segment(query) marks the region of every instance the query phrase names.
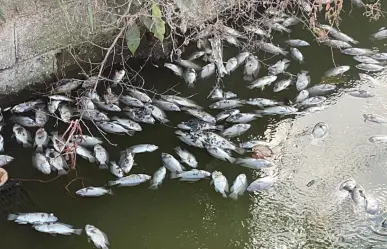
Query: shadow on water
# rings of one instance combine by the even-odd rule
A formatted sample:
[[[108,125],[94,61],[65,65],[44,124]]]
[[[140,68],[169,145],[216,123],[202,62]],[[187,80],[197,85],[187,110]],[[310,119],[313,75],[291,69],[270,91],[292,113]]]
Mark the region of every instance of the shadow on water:
[[[377,198],[383,211],[386,207],[387,193],[385,164],[387,157],[384,146],[367,143],[368,136],[387,133],[386,126],[366,123],[362,120],[362,113],[386,114],[387,85],[369,88],[367,83],[359,82],[353,59],[334,50],[334,60],[337,65],[348,65],[352,67],[345,80],[338,85],[340,90],[328,97],[329,109],[305,116],[264,117],[252,122],[252,128],[245,134],[232,141],[245,141],[251,138],[259,138],[278,141],[277,159],[279,167],[279,180],[273,188],[265,192],[253,194],[246,194],[237,201],[222,198],[209,184],[209,179],[192,184],[167,179],[158,191],[148,191],[148,183],[136,187],[114,188],[114,195],[95,199],[85,199],[77,198],[67,192],[65,186],[78,175],[81,179],[70,184],[69,190],[73,193],[84,185],[101,186],[114,178],[108,171],[104,171],[80,158],[77,162],[77,171],[48,183],[24,181],[23,185],[36,203],[46,212],[53,212],[63,222],[81,228],[88,224],[93,224],[108,234],[112,248],[253,248],[383,248],[387,238],[376,234],[371,230],[380,230],[380,217],[371,217],[363,213],[354,211],[350,198],[337,192],[337,187],[341,181],[349,177],[355,178],[366,190]],[[197,157],[200,169],[211,171],[220,170],[228,178],[230,186],[239,173],[246,173],[251,183],[260,173],[214,159],[202,150],[186,146],[177,139],[172,128],[161,124],[143,126],[144,131],[132,136],[107,136],[112,144],[104,143],[111,160],[118,160],[120,151],[135,144],[144,143],[156,144],[160,148],[155,152],[136,155],[135,160],[138,165],[133,168],[132,173],[144,173],[152,175],[161,165],[160,154],[164,152],[174,154],[173,147],[180,146],[187,149]],[[38,233],[26,225],[17,225],[6,221],[6,214],[1,214],[0,230],[3,237],[7,238],[7,248],[17,249],[26,248],[92,248],[85,236],[51,236]],[[204,106],[212,103],[206,98],[214,85],[215,77],[198,82],[194,88],[188,88],[183,81],[168,70],[148,64],[141,73],[145,83],[144,87],[162,93],[175,84],[174,90]],[[333,67],[331,50],[312,41],[312,34],[297,25],[289,37],[310,41],[313,46],[301,49],[307,63],[301,64],[292,61],[289,71],[295,75],[301,70],[309,70],[313,84],[319,84],[325,71]],[[6,167],[11,178],[51,180],[54,176],[42,176],[31,164],[32,150],[21,148],[11,136],[13,130],[9,125],[3,132],[5,143],[5,153],[15,157],[15,163]],[[271,86],[262,91],[258,89],[251,90],[245,87],[247,83],[242,80],[244,68],[239,68],[231,75],[224,78],[222,82],[226,90],[236,92],[241,99],[256,97],[272,98],[281,101],[286,98],[293,100],[298,93],[294,87],[274,95]],[[371,42],[368,36],[380,28],[384,22],[370,23],[355,10],[343,19],[341,30],[358,40],[361,47],[378,47],[384,52],[384,42]],[[331,134],[323,143],[312,146],[310,132],[314,125],[321,121],[328,122]],[[368,99],[356,99],[345,94],[345,88],[359,87],[374,92],[376,97]],[[173,125],[190,118],[186,113],[167,113]],[[66,125],[52,121],[49,130],[66,130]],[[225,60],[239,52],[234,48],[225,48]],[[283,47],[286,37],[277,34],[274,41]],[[270,65],[280,58],[276,57],[264,61]],[[241,107],[242,112],[253,111],[254,107]],[[267,75],[267,69],[262,69],[259,76]],[[379,80],[387,82],[386,76],[380,75]],[[264,53],[258,53],[260,59],[266,58]],[[205,109],[215,115],[217,111]],[[96,129],[90,128],[95,135]]]

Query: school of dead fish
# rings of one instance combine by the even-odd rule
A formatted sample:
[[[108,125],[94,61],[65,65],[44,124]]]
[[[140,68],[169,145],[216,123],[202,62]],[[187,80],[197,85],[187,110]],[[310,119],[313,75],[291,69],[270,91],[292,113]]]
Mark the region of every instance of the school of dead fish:
[[[244,80],[249,82],[246,87],[252,89],[258,88],[262,90],[274,84],[273,92],[281,92],[294,84],[299,93],[294,99],[294,103],[285,103],[263,98],[241,99],[234,93],[224,90],[216,85],[208,97],[215,102],[208,107],[220,112],[214,117],[192,100],[177,95],[162,95],[158,98],[152,98],[142,91],[134,88],[117,97],[109,86],[102,97],[92,90],[97,79],[94,75],[86,80],[66,79],[60,80],[55,87],[53,95],[19,104],[3,110],[12,114],[9,120],[13,125],[13,131],[16,141],[24,147],[36,147],[32,160],[33,165],[41,172],[48,175],[56,171],[58,175],[66,174],[69,167],[63,154],[65,145],[75,148],[76,154],[92,163],[97,163],[101,169],[107,169],[118,179],[108,182],[107,186],[134,186],[150,181],[150,189],[156,190],[161,186],[169,171],[171,179],[194,182],[211,177],[216,192],[235,200],[246,191],[262,191],[275,185],[276,177],[270,173],[249,183],[245,173],[237,176],[230,189],[228,179],[219,171],[209,172],[199,169],[200,164],[192,153],[179,147],[174,148],[176,155],[161,152],[162,165],[152,176],[138,173],[130,174],[135,163],[136,154],[153,152],[159,149],[157,145],[149,144],[141,144],[133,146],[122,151],[118,160],[110,158],[101,138],[87,135],[75,135],[68,144],[57,132],[48,133],[44,128],[50,117],[59,114],[58,119],[69,124],[73,118],[80,117],[94,122],[104,132],[132,136],[142,131],[145,124],[170,123],[166,112],[185,112],[193,118],[177,125],[176,136],[187,145],[201,148],[217,159],[256,170],[272,169],[276,167],[275,163],[269,160],[271,153],[268,142],[259,140],[246,141],[239,144],[233,143],[230,139],[241,135],[252,127],[249,123],[265,115],[286,115],[311,113],[325,109],[326,95],[333,92],[337,87],[332,84],[321,84],[309,87],[310,79],[307,71],[302,71],[294,78],[285,71],[291,62],[290,58],[283,58],[267,68],[268,75],[257,79],[259,73],[263,67],[258,57],[248,52],[243,52],[223,62],[222,41],[239,46],[238,39],[244,39],[244,34],[232,28],[224,26],[224,39],[202,38],[197,41],[199,50],[186,59],[180,58],[164,66],[183,79],[192,88],[198,80],[207,78],[216,73],[221,77],[230,74],[239,67],[244,67]],[[387,60],[387,53],[379,53],[370,49],[351,47],[358,44],[355,39],[330,26],[321,24],[317,26],[327,31],[330,36],[318,41],[327,46],[338,49],[344,54],[353,56],[359,63],[355,68],[368,72],[384,71]],[[56,216],[46,213],[22,213],[9,215],[8,219],[20,224],[31,224],[35,230],[45,233],[66,235],[81,234],[82,230],[59,222]],[[258,43],[261,50],[277,56],[287,56],[289,53],[286,49],[265,40],[273,31],[291,33],[291,27],[300,21],[295,17],[282,14],[277,22],[265,23],[265,29],[244,25],[244,32],[263,37]],[[340,189],[350,192],[356,205],[363,207],[368,211],[376,212],[378,205],[374,198],[367,198],[364,189],[352,180],[340,185]],[[108,248],[109,241],[105,233],[91,225],[85,225],[85,232],[97,248]],[[308,42],[297,39],[290,39],[285,42],[289,49],[292,59],[298,63],[305,62],[301,47],[310,46]],[[111,188],[90,186],[76,191],[77,195],[83,197],[95,197],[112,194]],[[311,132],[314,139],[323,139],[328,135],[329,127],[325,122],[318,122]],[[341,76],[351,68],[346,64],[327,70],[324,77]],[[364,114],[365,120],[386,125],[387,119],[375,114]],[[77,100],[64,95],[81,87],[86,89],[84,96]],[[111,87],[117,86],[124,79],[125,71],[120,69],[114,76]],[[372,93],[362,90],[356,90],[349,93],[356,97],[374,97]],[[245,105],[255,106],[260,109],[252,113],[243,113],[238,108]],[[14,158],[7,155],[0,155],[0,168],[12,162]],[[369,141],[375,143],[387,143],[387,136],[372,136]],[[387,38],[387,30],[382,29],[371,36],[378,40]],[[360,78],[375,83],[376,79],[369,75],[360,72]],[[200,58],[210,62],[203,67],[194,62]],[[0,134],[0,151],[4,152],[4,139]],[[33,137],[27,128],[38,127]],[[254,152],[253,156],[243,157],[247,150]],[[309,8],[307,2],[302,3],[306,12]],[[34,117],[23,114],[31,111],[35,113]],[[225,121],[226,125],[219,125],[220,121]],[[0,128],[6,125],[3,119]]]

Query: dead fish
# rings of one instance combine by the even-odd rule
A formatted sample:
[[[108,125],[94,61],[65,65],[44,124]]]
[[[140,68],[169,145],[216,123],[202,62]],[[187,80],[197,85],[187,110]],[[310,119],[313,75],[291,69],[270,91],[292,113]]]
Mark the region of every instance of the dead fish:
[[[108,104],[104,102],[95,101],[93,102],[97,105],[96,106],[104,110],[114,112],[121,112],[121,108],[117,105],[112,103]]]
[[[121,69],[123,70],[116,71],[113,77],[113,81],[112,79],[113,83],[112,86],[117,86],[117,84],[121,82],[124,77],[126,73],[125,70]]]
[[[47,145],[49,141],[49,137],[47,132],[46,132],[44,128],[41,128],[36,131],[34,142],[34,147],[36,147],[36,152],[43,152],[43,147]]]
[[[322,42],[323,44],[333,48],[342,49],[349,48],[353,47],[348,43],[340,40],[336,40],[327,38],[327,39],[322,40]]]
[[[167,116],[164,111],[159,108],[156,106],[149,104],[148,104],[144,107],[147,109],[148,109],[153,117],[162,123],[166,123],[170,122],[167,118]]]
[[[70,92],[76,89],[81,86],[83,82],[81,80],[73,79],[63,79],[57,82],[57,84],[58,86],[54,88],[54,93],[65,93]]]
[[[33,110],[37,105],[42,104],[45,102],[41,99],[37,99],[37,100],[30,101],[18,104],[19,105],[16,105],[10,109],[11,111],[12,112],[17,113],[21,113]]]
[[[130,136],[134,135],[134,132],[127,129],[117,123],[105,121],[103,121],[97,123],[97,126],[106,132],[116,134],[126,134]]]
[[[325,138],[328,134],[329,130],[329,127],[327,123],[325,122],[318,122],[314,127],[312,131],[312,137],[316,139],[321,139]]]
[[[243,79],[247,81],[251,81],[256,78],[260,70],[261,66],[257,56],[251,55],[250,55],[246,58],[244,70],[244,74],[245,74]]]
[[[11,156],[5,155],[0,155],[0,167],[6,166],[6,165],[10,163],[15,159]]]
[[[354,96],[352,97],[367,98],[374,97],[375,95],[375,94],[370,92],[366,90],[354,90],[350,92],[349,91],[349,95]]]
[[[99,168],[102,169],[107,169],[108,167],[109,159],[109,155],[106,149],[99,144],[98,144],[94,146],[94,156],[97,161],[99,164]]]
[[[250,124],[237,124],[225,129],[222,133],[222,135],[228,137],[235,137],[239,136],[243,134],[252,127],[251,126]]]
[[[152,101],[152,99],[146,94],[140,91],[134,89],[130,89],[132,90],[129,90],[129,94],[133,97],[138,99],[139,100],[144,103],[151,103]]]
[[[244,30],[248,32],[256,34],[263,37],[270,37],[270,34],[264,30],[260,28],[253,26],[243,26]]]
[[[284,59],[277,62],[273,65],[268,68],[268,74],[271,75],[277,75],[284,72],[288,67],[290,61],[288,59]]]
[[[124,173],[121,167],[120,167],[114,162],[110,162],[111,166],[110,167],[110,172],[115,176],[119,178],[122,178],[124,175]]]
[[[156,106],[165,111],[173,111],[180,112],[181,110],[179,106],[173,103],[159,99],[153,99],[152,103]]]
[[[228,73],[229,74],[235,70],[238,66],[238,62],[236,58],[234,57],[230,58],[226,63],[226,66],[225,66]]]
[[[188,85],[188,87],[192,88],[193,86],[194,88],[194,82],[196,81],[196,77],[197,75],[194,69],[190,68],[189,68],[184,72],[183,77],[185,81]]]
[[[68,104],[62,104],[59,106],[59,110],[62,121],[68,123],[70,122],[72,116],[72,112],[70,108],[66,105]]]
[[[246,59],[250,54],[249,52],[242,52],[236,56],[237,62],[238,62],[238,66],[244,63]]]
[[[35,168],[36,167],[42,173],[47,175],[51,173],[51,166],[48,160],[44,154],[40,153],[36,153],[32,158],[32,162]]]
[[[350,66],[343,65],[345,66],[341,66],[335,67],[331,69],[330,69],[326,72],[325,72],[324,76],[327,77],[331,77],[344,74],[346,72],[350,69]]]
[[[92,136],[86,135],[73,135],[71,141],[76,143],[82,146],[91,147],[93,147],[98,144],[102,144],[103,142],[104,141],[100,138]]]
[[[96,187],[88,186],[90,187],[83,188],[76,191],[76,194],[83,197],[97,197],[102,196],[107,194],[112,195],[113,195],[113,191],[112,190],[101,187]]]
[[[104,113],[97,110],[83,110],[81,114],[84,118],[89,120],[92,121],[98,121],[96,122],[103,121],[108,121],[110,120],[108,116]]]
[[[61,154],[53,149],[46,149],[45,154],[45,155],[49,162],[52,170],[58,171],[58,176],[67,174],[67,172],[65,169],[69,168],[65,160],[61,155]]]
[[[298,91],[304,90],[309,84],[310,82],[310,76],[306,74],[310,73],[307,71],[301,71],[301,73],[298,73],[297,76],[296,87]]]
[[[184,76],[183,75],[183,71],[182,68],[174,64],[170,63],[166,63],[165,62],[164,67],[168,68],[176,75],[180,77]]]
[[[381,65],[375,64],[370,64],[362,63],[355,66],[355,67],[361,70],[369,72],[378,72],[383,70],[387,67]]]
[[[25,128],[18,124],[15,124],[13,127],[13,132],[15,136],[18,143],[22,144],[24,148],[31,147],[32,147],[31,143],[32,139],[30,134],[28,130],[25,129]]]
[[[51,95],[47,97],[51,100],[56,100],[70,102],[74,102],[74,100],[66,96],[62,95]]]
[[[48,102],[48,107],[47,105],[49,113],[54,114],[58,108],[60,103],[62,102],[58,100],[52,100]]]
[[[270,86],[276,79],[277,81],[277,76],[273,75],[268,75],[270,76],[265,76],[254,81],[247,87],[250,89],[257,88],[261,88],[262,90],[266,87],[264,86]]]
[[[387,124],[387,118],[385,118],[379,115],[375,114],[363,114],[364,120],[364,121],[368,121],[380,124]]]
[[[286,79],[283,79],[277,82],[274,86],[273,91],[275,92],[279,92],[284,90],[288,88],[292,82],[292,79],[290,78]]]
[[[43,108],[37,108],[35,111],[35,121],[40,127],[44,127],[47,122],[48,122],[49,118],[49,116],[47,114],[45,109]]]
[[[298,62],[302,63],[304,62],[304,58],[301,52],[296,48],[293,47],[291,48],[290,49],[292,57],[298,61]]]
[[[276,55],[278,54],[287,55],[288,53],[289,52],[285,51],[281,48],[271,43],[262,42],[262,40],[259,44],[260,49],[266,52],[271,53]]]
[[[18,124],[27,127],[40,127],[36,122],[35,120],[29,117],[25,116],[20,116],[12,115],[9,120],[16,124]]]
[[[203,56],[206,52],[204,51],[197,51],[193,53],[188,57],[189,62],[190,61],[191,61],[199,58]]]
[[[198,71],[202,69],[200,66],[193,62],[188,60],[185,60],[180,58],[176,60],[176,64],[177,63],[181,66],[187,68],[191,68],[195,70],[199,70]]]
[[[237,99],[232,99],[228,100],[221,100],[210,105],[209,107],[212,109],[230,109],[242,106],[244,103],[244,101]]]
[[[291,39],[287,41],[286,42],[286,43],[293,47],[302,47],[309,46],[311,45],[307,42],[303,40],[295,39]]]
[[[136,122],[129,119],[114,117],[113,116],[111,120],[117,123],[127,129],[137,131],[142,131],[142,127],[137,123]]]
[[[200,78],[204,79],[209,77],[215,73],[215,70],[216,68],[214,63],[210,63],[208,64],[201,69],[200,74]]]
[[[184,110],[189,114],[199,119],[209,123],[216,123],[216,121],[215,117],[214,117],[208,113],[202,110],[192,109],[187,108],[187,109]]]
[[[90,77],[84,81],[83,80],[82,87],[83,88],[94,88],[95,84],[98,84],[98,78],[99,80],[98,76],[92,76]]]
[[[202,109],[204,108],[200,106],[193,101],[189,99],[180,96],[172,95],[162,95],[161,98],[165,100],[185,107],[198,109]]]
[[[128,106],[133,107],[144,107],[144,103],[139,100],[136,98],[129,96],[125,95],[121,95],[119,99],[121,102]]]
[[[96,159],[91,151],[90,151],[84,147],[79,145],[77,145],[76,148],[76,154],[87,160],[91,163],[93,163],[97,160]]]

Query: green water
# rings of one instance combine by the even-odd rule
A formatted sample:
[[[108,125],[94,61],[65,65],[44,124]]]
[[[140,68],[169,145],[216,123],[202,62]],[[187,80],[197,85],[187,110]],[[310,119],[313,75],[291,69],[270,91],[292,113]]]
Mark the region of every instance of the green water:
[[[386,86],[380,85],[370,88],[368,83],[358,81],[356,61],[334,50],[334,60],[339,65],[352,65],[344,84],[338,84],[339,90],[327,98],[329,108],[321,112],[304,116],[266,117],[254,121],[250,130],[235,141],[245,141],[251,138],[267,139],[275,145],[275,161],[278,166],[278,180],[273,188],[260,193],[247,193],[237,201],[222,198],[206,180],[195,183],[189,183],[166,179],[158,191],[150,191],[147,183],[136,187],[114,188],[114,195],[93,199],[84,199],[72,196],[83,185],[100,186],[115,178],[107,171],[98,170],[97,166],[78,158],[77,173],[81,179],[73,182],[68,188],[70,193],[64,187],[77,176],[73,170],[69,175],[48,183],[26,181],[22,183],[42,211],[54,213],[60,221],[82,229],[87,224],[92,224],[107,233],[113,249],[135,248],[140,249],[160,249],[183,248],[187,249],[260,248],[386,248],[387,238],[373,233],[372,229],[380,231],[380,218],[353,211],[351,200],[337,194],[337,186],[343,180],[349,177],[355,178],[368,192],[377,198],[383,212],[387,205],[386,164],[387,154],[383,145],[369,144],[367,138],[372,135],[387,134],[387,126],[365,123],[362,118],[363,113],[376,113],[387,117],[387,78],[381,73],[376,75]],[[160,153],[164,152],[173,154],[173,147],[181,146],[195,155],[199,163],[199,168],[210,171],[221,170],[231,184],[238,174],[245,173],[251,183],[261,173],[214,159],[201,149],[189,147],[178,140],[174,134],[175,129],[160,124],[143,126],[143,130],[133,137],[123,136],[107,136],[113,145],[103,144],[109,151],[111,160],[118,160],[119,152],[125,148],[141,143],[151,143],[160,146],[156,152],[135,155],[136,165],[131,173],[144,173],[152,175],[161,165]],[[6,221],[6,214],[1,214],[0,228],[1,234],[1,249],[95,248],[93,244],[88,244],[86,235],[76,236],[52,236],[39,233],[25,225],[17,225]],[[175,89],[183,96],[195,95],[191,98],[204,107],[212,103],[206,98],[215,83],[214,77],[198,82],[194,89],[188,89],[182,80],[166,69],[148,66],[141,73],[148,88],[155,88],[160,94],[179,82]],[[331,50],[314,42],[311,34],[298,24],[289,37],[307,40],[313,46],[299,49],[304,55],[306,63],[302,64],[292,61],[289,71],[294,74],[302,70],[309,70],[313,84],[318,84],[324,72],[333,66]],[[32,149],[23,149],[11,137],[11,127],[7,127],[2,133],[5,138],[5,153],[16,157],[15,162],[6,167],[11,178],[50,180],[54,175],[45,177],[31,165]],[[359,47],[376,47],[385,52],[385,42],[371,42],[368,37],[382,26],[386,19],[371,23],[357,11],[347,12],[341,26],[342,31],[360,41]],[[243,68],[239,68],[230,76],[225,77],[223,81],[225,89],[237,93],[240,98],[263,97],[281,100],[285,98],[294,99],[298,93],[294,88],[275,94],[270,86],[262,92],[258,89],[248,90],[243,79]],[[314,125],[322,120],[330,125],[330,135],[322,144],[312,145],[310,132]],[[346,91],[350,87],[366,89],[376,94],[375,98],[359,99],[347,96]],[[168,117],[174,125],[190,118],[187,114],[167,112]],[[226,59],[239,53],[235,48],[225,48]],[[283,46],[284,37],[276,35],[275,42]],[[264,61],[270,65],[281,58],[277,57]],[[254,107],[242,107],[243,112],[253,111]],[[316,183],[309,187],[305,186],[313,179]],[[268,73],[265,69],[260,71],[260,77]],[[59,130],[65,130],[65,124],[59,124]],[[257,53],[260,60],[266,56],[262,53]],[[212,115],[219,112],[207,109]]]

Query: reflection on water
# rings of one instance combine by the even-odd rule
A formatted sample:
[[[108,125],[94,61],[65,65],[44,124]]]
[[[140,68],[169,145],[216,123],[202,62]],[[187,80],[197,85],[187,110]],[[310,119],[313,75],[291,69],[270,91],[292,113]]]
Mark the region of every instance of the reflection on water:
[[[63,222],[82,228],[85,224],[93,224],[108,234],[113,248],[221,248],[385,248],[387,229],[381,227],[387,199],[386,170],[387,155],[384,144],[369,144],[368,139],[371,135],[387,134],[387,126],[363,121],[362,114],[375,113],[387,117],[387,77],[382,73],[377,77],[382,84],[374,85],[358,80],[357,71],[353,67],[342,82],[338,85],[340,90],[328,97],[328,109],[310,115],[265,117],[252,122],[252,128],[245,134],[233,141],[239,142],[254,138],[269,140],[273,148],[275,161],[278,166],[278,180],[272,189],[260,193],[246,194],[237,201],[222,198],[209,184],[207,180],[191,184],[167,179],[159,190],[151,192],[146,184],[136,187],[115,189],[114,195],[96,199],[75,198],[65,190],[66,185],[76,177],[74,173],[50,183],[24,182],[25,187],[43,211],[55,213]],[[118,146],[105,144],[112,158],[117,158],[122,149],[141,143],[153,143],[161,148],[153,153],[136,155],[133,172],[151,174],[161,166],[160,152],[173,153],[173,147],[181,146],[193,153],[199,161],[199,168],[210,171],[221,170],[231,184],[238,174],[245,173],[250,182],[258,177],[261,173],[214,159],[201,149],[185,147],[176,137],[171,128],[163,125],[144,125],[144,131],[130,138],[122,136],[109,136],[110,141]],[[92,248],[85,236],[53,237],[38,233],[27,226],[18,226],[5,221],[5,213],[0,225],[3,240],[1,244],[13,249],[30,248]],[[302,49],[307,63],[303,64],[292,62],[289,69],[295,75],[302,69],[310,72],[313,84],[318,84],[324,72],[333,66],[330,50],[313,42],[311,47]],[[17,158],[8,168],[11,178],[36,178],[48,180],[31,166],[31,150],[21,148],[10,136],[10,129],[5,129],[5,152]],[[355,210],[349,195],[339,191],[339,183],[348,178],[354,179],[380,202],[382,216],[373,216]],[[242,78],[244,69],[240,68],[230,76],[225,77],[223,83],[226,89],[237,93],[240,98],[263,97],[281,101],[285,98],[293,99],[298,95],[295,87],[273,95],[272,88],[248,90]],[[363,47],[380,47],[383,51],[383,42],[372,43],[368,38],[368,34],[382,27],[382,23],[370,23],[353,11],[342,23],[341,29],[358,40]],[[149,66],[142,72],[148,88],[155,87],[160,93],[181,80],[169,71]],[[78,163],[78,174],[86,185],[100,186],[113,179],[111,175],[80,159]],[[216,79],[212,77],[205,81],[201,81],[192,89],[188,89],[184,83],[177,86],[176,90],[187,96],[197,93],[192,99],[205,107],[212,103],[206,98]],[[316,145],[312,143],[311,131],[317,122],[329,123],[329,136]],[[348,95],[348,88],[365,89],[376,94],[373,98],[355,98]],[[340,65],[356,65],[352,58],[334,51],[335,62]],[[312,36],[298,25],[290,37],[312,41]],[[190,118],[187,114],[167,113],[174,125]],[[72,193],[82,187],[81,181],[76,181],[68,187]],[[226,49],[226,60],[237,52],[234,48]],[[243,107],[245,112],[252,111],[253,107]],[[284,37],[275,37],[281,45]],[[265,62],[276,63],[277,57]],[[258,58],[264,58],[264,54],[259,53]],[[58,129],[63,130],[64,126],[60,124]],[[267,71],[262,70],[260,77]],[[210,109],[211,114],[218,113]]]

